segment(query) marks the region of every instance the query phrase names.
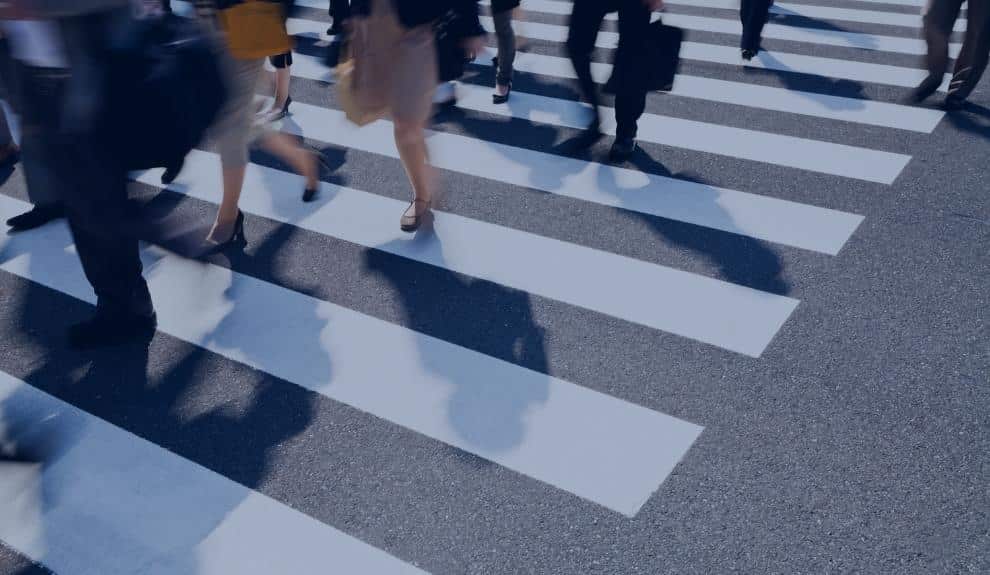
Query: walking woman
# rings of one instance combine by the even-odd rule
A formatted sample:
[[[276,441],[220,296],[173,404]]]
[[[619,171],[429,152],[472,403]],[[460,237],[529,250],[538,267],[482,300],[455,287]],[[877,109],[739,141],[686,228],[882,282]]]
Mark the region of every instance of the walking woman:
[[[741,0],[740,11],[740,17],[743,29],[741,40],[741,55],[744,60],[749,61],[760,52],[762,30],[768,20],[770,7],[773,0]]]
[[[497,44],[497,55],[493,63],[496,73],[495,90],[493,96],[493,103],[498,104],[507,102],[511,92],[513,69],[516,50],[516,38],[512,24],[513,11],[520,6],[520,0],[492,0],[491,7]]]
[[[357,0],[352,3],[351,34],[351,48],[355,63],[355,78],[361,80],[350,87],[352,99],[361,107],[391,115],[394,125],[394,135],[399,154],[414,191],[414,199],[400,218],[400,228],[406,232],[416,231],[429,213],[437,184],[436,174],[429,163],[425,132],[431,113],[433,93],[438,83],[437,59],[433,23],[444,14],[453,9],[459,22],[457,33],[466,52],[480,52],[484,31],[478,19],[477,0]]]
[[[292,101],[289,91],[290,86],[292,59],[292,51],[269,57],[270,63],[274,69],[274,97],[271,108],[263,111],[258,115],[262,116],[263,121],[272,122],[282,119],[289,113],[289,107]]]
[[[234,244],[243,246],[246,242],[243,232],[243,216],[238,207],[248,160],[249,145],[255,140],[268,151],[284,160],[306,179],[302,201],[313,201],[318,189],[318,163],[315,155],[302,147],[288,135],[266,129],[264,125],[253,123],[253,102],[256,88],[262,75],[265,57],[283,54],[291,50],[291,40],[285,29],[286,12],[281,3],[262,0],[240,0],[233,3],[228,1],[218,15],[224,31],[231,70],[228,101],[217,123],[217,146],[221,161],[223,185],[223,197],[214,223],[206,239],[218,251]],[[201,0],[197,5],[209,11],[212,7]],[[249,10],[238,10],[251,3],[256,4]],[[268,4],[259,9],[258,4]]]

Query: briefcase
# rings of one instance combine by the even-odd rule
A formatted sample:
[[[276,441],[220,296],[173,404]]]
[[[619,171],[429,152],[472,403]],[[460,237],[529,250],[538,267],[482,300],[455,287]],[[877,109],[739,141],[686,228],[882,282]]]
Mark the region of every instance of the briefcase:
[[[612,74],[604,88],[605,93],[615,94],[619,85],[639,86],[646,91],[671,91],[674,79],[679,67],[680,59],[679,55],[684,36],[682,29],[664,24],[658,20],[651,24],[643,51],[627,51],[624,56],[617,55]]]

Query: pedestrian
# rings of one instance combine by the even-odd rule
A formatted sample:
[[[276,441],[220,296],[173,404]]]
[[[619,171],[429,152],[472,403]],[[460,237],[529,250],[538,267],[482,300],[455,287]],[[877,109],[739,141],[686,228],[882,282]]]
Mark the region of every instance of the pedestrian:
[[[599,104],[598,90],[591,73],[591,57],[602,21],[608,13],[617,11],[619,20],[619,42],[615,57],[615,65],[624,67],[630,71],[625,75],[630,81],[619,82],[616,87],[615,110],[617,125],[616,136],[609,153],[610,160],[620,162],[629,159],[636,149],[637,123],[645,108],[647,88],[644,82],[632,81],[643,74],[635,74],[634,67],[647,65],[643,60],[652,12],[663,7],[663,0],[574,0],[567,43],[567,50],[575,70],[581,92],[584,98],[594,108],[594,118],[576,142],[579,148],[588,148],[602,137],[598,108]]]
[[[131,25],[131,4],[121,0],[75,0],[69,3],[21,2],[32,20],[23,20],[15,27],[22,58],[30,70],[22,87],[26,127],[38,123],[52,163],[49,167],[55,172],[79,260],[97,298],[95,315],[70,327],[68,335],[71,347],[82,349],[118,344],[152,336],[157,324],[148,286],[143,277],[138,240],[130,221],[127,197],[128,170],[121,156],[116,128],[108,119],[109,84],[105,80],[111,42]]]
[[[6,20],[0,26],[0,30],[13,38],[0,35],[0,79],[8,105],[19,114],[20,145],[14,142],[4,113],[0,118],[0,165],[9,165],[19,160],[24,171],[29,200],[33,203],[31,210],[8,219],[6,223],[13,232],[33,229],[65,216],[51,156],[51,148],[47,145],[58,133],[46,133],[45,128],[55,129],[50,117],[50,108],[44,105],[46,98],[39,84],[48,84],[51,92],[59,92],[67,73],[67,63],[59,58],[49,58],[53,54],[37,53],[40,46],[25,35],[32,34],[34,40],[55,41],[57,34],[54,24],[36,21]]]
[[[214,252],[236,245],[243,246],[246,242],[243,231],[244,217],[238,206],[249,157],[249,147],[254,140],[268,151],[290,164],[305,180],[302,199],[307,202],[315,199],[318,189],[318,163],[315,154],[305,149],[288,135],[271,130],[264,124],[254,122],[253,103],[255,90],[262,75],[265,58],[286,53],[291,50],[291,40],[285,28],[286,13],[280,2],[268,2],[272,9],[260,17],[257,11],[237,9],[247,5],[242,1],[224,3],[227,7],[220,14],[220,21],[224,23],[228,62],[230,70],[228,100],[215,127],[222,172],[223,188],[222,199],[213,225],[206,239]],[[200,15],[210,22],[215,5],[201,4]],[[265,29],[270,33],[262,36],[247,35],[243,31]],[[265,21],[249,20],[263,17]]]
[[[361,70],[362,84],[354,88],[354,99],[370,109],[379,109],[392,116],[396,146],[414,191],[414,199],[400,218],[400,229],[409,232],[417,230],[430,211],[437,182],[436,174],[429,163],[425,132],[431,113],[433,95],[438,83],[438,66],[434,23],[450,11],[455,11],[459,23],[457,33],[465,53],[477,53],[481,50],[484,31],[479,22],[477,1],[473,0],[356,0],[352,5],[352,50],[355,61],[355,70]]]
[[[344,33],[346,23],[350,16],[351,11],[350,0],[329,0],[329,6],[328,10],[332,20],[331,26],[327,31],[328,36],[336,36]]]
[[[493,63],[495,70],[495,88],[493,96],[493,103],[498,104],[507,102],[511,92],[513,68],[516,51],[516,37],[512,23],[514,10],[518,8],[521,0],[492,0],[491,7],[497,44],[497,55]]]
[[[967,98],[975,88],[987,66],[990,55],[990,3],[985,0],[970,0],[967,5],[967,27],[960,52],[956,59],[953,75],[944,104],[947,109],[954,110],[963,107]],[[948,69],[948,43],[964,0],[928,0],[923,17],[925,37],[928,49],[926,64],[928,75],[912,93],[909,99],[915,103],[920,103],[935,93],[943,83],[945,74]]]
[[[740,47],[743,60],[749,61],[758,54],[761,48],[762,31],[768,20],[772,0],[741,0],[740,7],[740,18],[742,25],[742,31]]]
[[[270,57],[269,61],[274,70],[274,98],[271,107],[267,110],[260,111],[263,121],[272,122],[284,118],[289,112],[289,107],[292,101],[289,91],[291,78],[292,52],[288,52]]]

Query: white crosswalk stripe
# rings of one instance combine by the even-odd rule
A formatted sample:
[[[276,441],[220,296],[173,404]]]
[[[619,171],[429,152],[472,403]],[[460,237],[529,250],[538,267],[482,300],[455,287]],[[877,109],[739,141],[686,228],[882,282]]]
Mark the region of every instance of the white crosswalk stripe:
[[[478,457],[563,496],[634,518],[713,422],[687,420],[595,390],[597,382],[574,382],[454,343],[282,285],[280,277],[261,279],[235,259],[227,267],[180,256],[160,246],[146,245],[141,252],[162,333],[227,361],[255,368],[287,385],[357,410],[374,421]],[[520,141],[509,144],[441,128],[427,132],[432,164],[466,181],[507,187],[522,197],[538,193],[568,206],[603,206],[692,227],[700,234],[725,234],[727,242],[754,242],[833,262],[865,219],[836,205],[813,205],[788,199],[788,178],[809,179],[878,193],[895,183],[911,160],[912,141],[936,130],[944,112],[890,102],[680,73],[669,96],[652,96],[637,137],[650,151],[669,148],[714,166],[757,166],[762,176],[733,189],[525,146],[528,129],[577,132],[590,120],[589,106],[550,91],[514,89],[509,105],[492,104],[490,89],[470,78],[458,87],[458,107],[466,116],[508,118],[519,124]],[[20,429],[42,428],[60,455],[53,465],[20,465],[0,474],[0,500],[15,502],[10,513],[0,514],[0,541],[62,574],[173,573],[315,573],[332,564],[341,573],[426,573],[386,542],[380,550],[269,495],[211,470],[209,462],[190,460],[13,377],[0,366],[0,450],[21,440]],[[367,184],[321,184],[317,203],[300,203],[301,178],[280,169],[251,163],[239,205],[249,218],[273,221],[284,229],[389,254],[422,269],[438,270],[548,302],[556,308],[667,335],[688,346],[759,362],[801,303],[784,290],[756,287],[604,249],[437,209],[430,234],[404,235],[394,223],[406,203],[387,197]],[[750,67],[889,88],[913,88],[925,74],[916,68],[831,57],[830,48],[913,55],[924,54],[926,44],[914,36],[921,16],[883,8],[920,7],[924,0],[858,0],[875,10],[778,1],[774,14],[822,21],[821,26],[780,17],[766,26],[765,37],[821,47],[814,56],[774,51],[760,53]],[[0,272],[93,304],[66,225],[54,224],[32,232],[0,235]],[[300,97],[278,130],[392,164],[398,159],[392,122],[383,119],[358,129],[329,102]],[[689,98],[708,106],[739,106],[760,117],[841,125],[842,132],[800,137],[760,128],[683,118],[661,106],[664,98]],[[520,34],[559,47],[557,54],[519,53],[515,70],[551,84],[571,83],[575,75],[562,47],[568,30],[559,24],[527,20],[519,25]],[[733,36],[741,33],[734,0],[668,0],[667,24]],[[220,159],[206,148],[192,152],[169,195],[213,209],[222,188]],[[303,11],[289,21],[290,32],[309,39],[294,57],[294,80],[326,91],[334,76],[313,53],[312,39],[322,37],[328,24]],[[735,45],[687,41],[682,58],[722,68],[741,65]],[[524,0],[527,14],[568,15],[571,5],[563,0]],[[906,27],[905,36],[847,31],[842,22]],[[0,220],[27,209],[27,203],[0,192]],[[132,174],[145,187],[160,188],[161,169]],[[615,135],[615,111],[603,107],[603,132]],[[618,34],[605,30],[598,36],[598,47],[615,48]],[[605,83],[612,66],[594,63],[595,81]],[[490,73],[490,47],[471,68]],[[327,0],[297,0],[297,6],[326,10]],[[877,146],[876,132],[891,136]]]

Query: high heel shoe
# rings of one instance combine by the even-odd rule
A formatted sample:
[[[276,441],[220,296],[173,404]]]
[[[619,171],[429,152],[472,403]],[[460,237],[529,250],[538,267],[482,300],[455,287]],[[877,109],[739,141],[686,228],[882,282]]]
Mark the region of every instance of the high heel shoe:
[[[400,229],[405,232],[413,232],[417,230],[423,222],[431,213],[431,201],[425,200],[415,199],[403,214],[400,219]],[[424,208],[421,212],[416,209],[418,204],[423,204]]]
[[[244,247],[247,243],[244,233],[244,214],[239,210],[234,224],[234,228],[230,236],[225,240],[219,241],[215,238],[214,233],[216,229],[216,224],[207,237],[207,242],[213,244],[208,251],[210,253],[217,253],[223,251],[232,246],[236,246]]]
[[[306,187],[303,192],[302,199],[303,202],[310,202],[314,201],[318,192],[319,186],[314,186],[312,187]]]
[[[493,100],[493,104],[503,104],[507,102],[511,94],[512,86],[511,82],[505,86],[507,89],[505,94],[500,94],[494,93],[492,96]]]

